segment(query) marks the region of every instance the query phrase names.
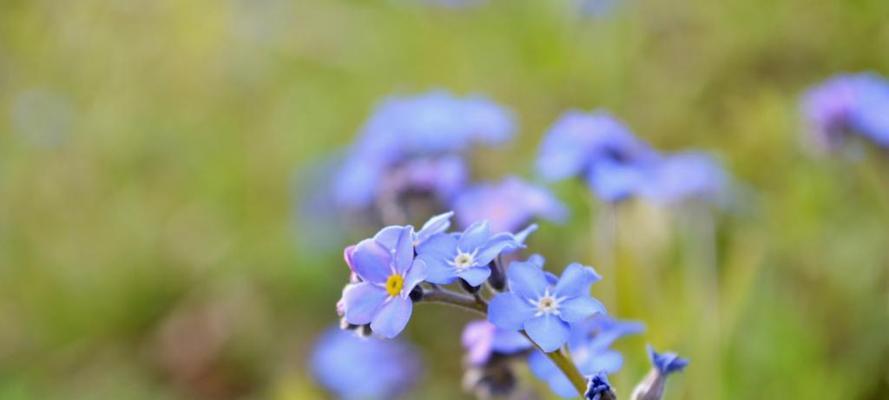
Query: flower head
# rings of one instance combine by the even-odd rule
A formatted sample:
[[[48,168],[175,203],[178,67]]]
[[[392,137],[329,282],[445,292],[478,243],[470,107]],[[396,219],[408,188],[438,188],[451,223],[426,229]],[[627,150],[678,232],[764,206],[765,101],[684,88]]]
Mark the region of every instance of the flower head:
[[[518,248],[523,246],[512,234],[508,233],[491,234],[490,226],[485,220],[469,226],[464,232],[456,234],[441,234],[433,236],[417,247],[418,260],[422,260],[428,267],[427,281],[439,284],[449,284],[460,278],[473,287],[481,285],[492,274],[489,265],[503,250]]]
[[[634,400],[658,400],[662,398],[665,389],[666,379],[671,373],[682,371],[688,364],[688,360],[679,357],[674,353],[657,353],[650,344],[647,348],[652,365],[652,369],[640,383],[636,387],[631,397]]]
[[[588,386],[584,398],[588,400],[615,400],[616,396],[609,383],[606,374],[601,372],[592,376],[588,381]]]
[[[479,320],[468,323],[464,330],[462,336],[462,344],[468,351],[467,360],[471,365],[483,365],[490,359],[493,354],[509,355],[529,349],[533,347],[526,337],[516,331],[500,329],[489,322],[485,320]]]
[[[497,184],[489,183],[480,185],[467,189],[456,198],[454,206],[458,220],[462,226],[468,226],[475,221],[488,220],[493,232],[515,231],[528,224],[533,218],[538,217],[554,221],[563,221],[567,214],[566,207],[547,190],[527,183],[517,177],[510,177]]]
[[[597,313],[605,313],[604,306],[590,296],[589,291],[591,284],[601,279],[593,269],[576,263],[569,265],[557,281],[549,279],[543,269],[542,260],[538,258],[523,262],[513,262],[507,271],[507,278],[510,291],[496,295],[489,304],[489,321],[503,329],[519,331],[523,329],[534,342],[544,351],[550,352],[554,351],[567,341],[570,333],[569,324],[581,321]]]
[[[708,154],[700,152],[682,152],[665,157],[649,169],[648,183],[641,187],[642,194],[648,199],[657,203],[674,204],[694,199],[716,204],[723,204],[727,199],[730,178],[718,161]]]
[[[609,374],[617,372],[622,367],[623,357],[619,352],[609,349],[613,342],[623,336],[641,333],[644,329],[644,325],[634,321],[620,321],[603,314],[597,314],[591,317],[573,324],[568,342],[568,348],[574,362],[581,374],[591,376],[601,373]],[[571,383],[549,358],[539,352],[530,354],[528,362],[530,369],[537,377],[546,381],[554,392],[563,397],[576,397],[578,394]]]
[[[873,73],[861,73],[837,76],[810,90],[804,96],[802,102],[802,112],[810,132],[817,144],[826,150],[834,150],[842,146],[852,134],[858,134],[884,147],[889,146],[889,81]]]
[[[552,181],[575,177],[583,178],[598,196],[607,201],[618,201],[635,194],[642,182],[640,170],[658,158],[657,153],[646,143],[635,137],[626,126],[602,110],[588,114],[577,111],[568,111],[556,122],[546,135],[541,147],[537,162],[537,169],[544,178]]]
[[[392,338],[403,330],[411,315],[412,305],[409,295],[413,288],[426,277],[426,264],[414,259],[414,227],[388,227],[381,231],[373,238],[364,240],[357,244],[351,252],[347,249],[345,258],[360,282],[348,285],[344,290],[341,305],[345,320],[350,324],[357,325],[369,324],[374,332],[386,338]],[[397,234],[396,240],[391,239]]]
[[[419,358],[412,348],[398,341],[381,340],[372,338],[360,338],[351,332],[331,328],[326,331],[317,342],[310,361],[312,374],[319,383],[339,398],[346,399],[387,399],[399,397],[411,389],[421,372],[421,364]]]

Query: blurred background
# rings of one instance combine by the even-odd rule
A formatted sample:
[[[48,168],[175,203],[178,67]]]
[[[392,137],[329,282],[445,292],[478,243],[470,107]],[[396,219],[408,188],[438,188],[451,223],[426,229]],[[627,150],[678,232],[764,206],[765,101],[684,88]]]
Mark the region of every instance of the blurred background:
[[[675,350],[693,361],[688,370],[670,381],[667,399],[765,398],[880,399],[889,394],[889,165],[878,151],[856,160],[815,155],[805,146],[798,99],[806,89],[837,73],[867,71],[889,75],[889,3],[882,0],[815,2],[805,0],[645,1],[492,0],[475,2],[404,0],[383,2],[258,0],[198,1],[4,1],[0,15],[0,399],[313,399],[330,397],[312,380],[307,361],[318,334],[337,322],[334,305],[348,276],[341,249],[375,230],[364,226],[336,236],[307,223],[299,209],[314,187],[307,177],[350,143],[375,105],[387,95],[443,88],[458,94],[482,93],[515,112],[519,131],[506,146],[478,151],[472,161],[473,179],[489,180],[512,174],[531,177],[541,135],[564,110],[606,108],[660,150],[699,148],[716,153],[741,187],[733,209],[713,215],[716,278],[689,273],[700,239],[683,221],[639,204],[621,213],[612,279],[617,295],[605,302],[613,315],[646,322],[647,333],[618,343],[627,361],[612,382],[624,396],[649,368],[643,344]],[[425,374],[408,398],[439,399],[470,398],[460,390],[460,323],[472,317],[434,306],[422,306],[402,336],[422,352]],[[581,185],[566,183],[552,187],[572,212],[566,224],[544,223],[529,243],[556,271],[573,260],[595,265],[594,227],[600,208]]]

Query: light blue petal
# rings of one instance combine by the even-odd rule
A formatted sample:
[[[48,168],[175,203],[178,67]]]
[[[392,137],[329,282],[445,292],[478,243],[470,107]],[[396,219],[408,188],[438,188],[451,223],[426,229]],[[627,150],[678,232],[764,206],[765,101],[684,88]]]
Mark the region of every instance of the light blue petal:
[[[450,220],[455,213],[451,211],[434,216],[428,220],[416,234],[416,243],[417,245],[421,244],[436,234],[445,232],[449,228],[451,223]]]
[[[388,226],[379,231],[373,238],[376,242],[390,250],[396,249],[398,239],[401,232],[404,227],[402,226],[392,225],[394,226]]]
[[[513,293],[508,292],[496,295],[490,302],[488,306],[488,320],[496,326],[502,329],[517,331],[523,328],[524,322],[534,316],[534,308],[527,302]]]
[[[554,315],[544,315],[525,321],[524,328],[529,336],[543,351],[548,352],[556,351],[568,339],[569,333],[569,326]]]
[[[536,350],[529,355],[528,362],[529,369],[531,370],[534,375],[543,380],[548,381],[554,376],[561,373],[558,368],[548,356],[538,350]]]
[[[486,243],[490,236],[490,229],[487,221],[481,221],[475,223],[465,230],[461,235],[457,247],[464,252],[471,252],[482,247]]]
[[[554,290],[553,294],[557,297],[565,297],[588,296],[590,285],[602,278],[590,267],[586,267],[578,263],[572,263],[565,269]]]
[[[357,284],[351,285],[344,291],[343,296],[345,307],[345,320],[351,324],[360,325],[369,323],[376,314],[378,310],[388,296],[385,289],[368,282],[362,282]]]
[[[390,262],[391,264],[391,251],[387,249],[372,239],[366,239],[359,243],[352,254],[351,258],[353,265],[354,271],[362,280],[374,283],[383,284],[391,273]]]
[[[431,237],[427,240],[419,245],[416,252],[421,255],[433,254],[443,258],[451,259],[457,255],[457,238],[451,234],[438,234]]]
[[[426,265],[426,275],[425,280],[432,283],[441,284],[450,284],[457,278],[456,270],[453,266],[449,265],[446,261],[434,254],[423,254],[417,257]]]
[[[570,381],[563,373],[559,372],[559,373],[553,376],[548,382],[551,390],[555,393],[561,397],[566,398],[576,398],[581,395],[576,391],[573,385]]]
[[[402,291],[403,295],[408,295],[415,286],[424,280],[425,280],[428,274],[428,266],[424,261],[418,258],[414,260],[412,265],[404,277],[404,282]]]
[[[526,299],[537,300],[543,295],[547,286],[546,276],[541,268],[530,262],[513,261],[507,270],[507,277],[509,281],[509,286],[511,290]]]
[[[401,231],[397,243],[397,247],[395,248],[394,261],[395,270],[400,274],[404,274],[412,264],[414,259],[413,234],[413,227],[409,226],[405,226]]]
[[[491,273],[490,267],[486,264],[482,266],[466,268],[461,271],[457,272],[457,276],[467,282],[470,286],[477,287],[483,283],[487,280]]]
[[[412,312],[412,302],[409,298],[393,297],[385,304],[380,309],[371,323],[371,328],[374,333],[386,338],[393,338],[399,334],[404,328],[409,320]]]
[[[611,350],[607,350],[596,354],[591,357],[579,366],[580,372],[585,375],[593,375],[602,372],[609,374],[619,371],[622,366],[623,358],[619,352]]]
[[[604,305],[595,299],[588,296],[582,296],[569,299],[562,302],[559,307],[561,319],[566,322],[571,323],[583,320],[597,313],[606,313]]]
[[[538,229],[538,224],[531,224],[514,235],[516,242],[523,245],[527,239],[527,237]]]
[[[490,238],[481,248],[475,259],[477,265],[487,265],[503,251],[509,249],[514,249],[523,247],[522,243],[517,242],[511,233],[501,233]]]

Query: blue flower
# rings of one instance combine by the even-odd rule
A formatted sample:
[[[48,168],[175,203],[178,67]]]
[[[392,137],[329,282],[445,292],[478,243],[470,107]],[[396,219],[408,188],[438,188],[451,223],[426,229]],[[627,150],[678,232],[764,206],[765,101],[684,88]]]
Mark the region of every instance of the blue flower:
[[[460,234],[441,234],[433,236],[417,247],[418,260],[423,261],[428,267],[426,281],[438,284],[449,284],[460,278],[473,287],[481,285],[491,274],[489,263],[503,251],[523,247],[511,233],[501,233],[492,235],[489,225],[485,220],[472,225]]]
[[[473,221],[488,220],[493,232],[515,231],[526,225],[537,216],[554,221],[563,221],[567,214],[566,207],[545,188],[535,186],[515,177],[509,177],[496,184],[487,183],[478,185],[465,190],[454,200],[454,207],[458,220],[462,226],[469,226]]]
[[[592,317],[572,324],[570,336],[568,340],[568,349],[573,361],[581,373],[586,376],[591,376],[602,372],[609,374],[616,372],[621,368],[624,359],[619,352],[609,349],[614,341],[626,335],[637,334],[644,330],[644,325],[638,322],[616,320],[604,314],[597,314]],[[571,383],[549,358],[540,352],[530,354],[528,362],[531,370],[538,378],[546,381],[554,392],[563,397],[576,397],[578,394]]]
[[[689,151],[666,156],[649,170],[648,184],[642,186],[641,193],[648,199],[658,203],[673,204],[694,199],[721,205],[728,200],[729,177],[718,161],[709,154]]]
[[[516,128],[512,112],[481,96],[456,97],[445,91],[433,91],[421,95],[404,97],[394,96],[388,98],[378,105],[366,123],[333,182],[335,199],[340,206],[354,208],[366,207],[374,201],[379,190],[407,189],[416,182],[447,198],[457,186],[461,186],[466,175],[463,160],[455,156],[476,144],[494,145],[510,139]],[[394,182],[382,182],[392,171],[402,171]],[[418,159],[428,160],[417,164],[412,161]]]
[[[604,111],[597,111],[589,114],[578,111],[568,111],[550,129],[543,141],[537,161],[538,172],[546,179],[552,181],[575,177],[585,179],[593,191],[602,199],[608,201],[618,201],[633,195],[644,182],[639,171],[658,159],[657,153],[646,143],[635,137],[625,125]]]
[[[426,277],[426,265],[421,261],[414,261],[414,232],[411,226],[397,228],[398,237],[391,248],[390,235],[397,231],[390,227],[383,230],[374,238],[362,241],[356,245],[352,251],[346,250],[345,256],[349,265],[360,281],[349,285],[344,289],[341,303],[343,316],[349,324],[358,325],[368,324],[375,333],[387,338],[392,338],[402,331],[410,318],[412,310],[412,303],[409,297],[410,291]]]
[[[827,150],[833,150],[842,146],[851,134],[859,134],[882,146],[889,146],[889,81],[873,73],[839,75],[808,91],[804,96],[802,102],[802,112],[810,132],[818,145]]]
[[[542,259],[534,258],[524,262],[512,262],[507,271],[507,278],[510,291],[496,295],[489,304],[489,321],[503,329],[519,331],[523,329],[534,342],[545,352],[551,352],[556,350],[567,341],[570,333],[569,323],[581,321],[596,313],[605,313],[604,306],[589,295],[590,285],[601,279],[592,268],[573,263],[567,267],[558,281],[553,282],[543,270]]]
[[[672,373],[682,371],[688,364],[688,360],[681,358],[675,353],[670,352],[662,353],[657,353],[651,345],[647,345],[647,349],[650,360],[654,368],[658,370],[663,375],[668,375]]]
[[[410,390],[421,373],[422,366],[419,358],[410,346],[398,341],[356,337],[352,332],[331,328],[324,332],[316,344],[310,361],[312,374],[316,381],[339,398],[349,400],[388,399],[399,397]]]
[[[668,353],[658,354],[650,344],[647,348],[653,368],[646,376],[636,387],[631,395],[631,399],[636,400],[658,400],[662,398],[665,389],[666,379],[671,373],[682,371],[688,364],[688,360],[679,357],[674,353]]]
[[[470,364],[477,366],[485,364],[491,357],[494,353],[507,355],[517,353],[532,348],[533,346],[526,337],[516,331],[506,330],[498,328],[486,320],[477,320],[469,323],[464,329],[462,336],[462,343],[468,352],[467,359]]]
[[[584,394],[584,398],[588,400],[608,400],[615,399],[616,397],[613,391],[605,373],[597,373],[589,379],[586,393]]]

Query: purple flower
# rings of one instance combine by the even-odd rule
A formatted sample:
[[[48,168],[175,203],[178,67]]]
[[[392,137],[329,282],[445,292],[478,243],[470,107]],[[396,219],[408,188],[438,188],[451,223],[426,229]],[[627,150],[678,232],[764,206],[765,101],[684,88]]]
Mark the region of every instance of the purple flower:
[[[410,318],[412,310],[412,303],[409,297],[410,291],[426,277],[426,265],[421,261],[414,261],[414,232],[412,226],[394,228],[390,227],[381,231],[374,238],[364,240],[357,244],[351,252],[347,248],[345,256],[349,265],[361,282],[348,285],[344,290],[341,304],[344,317],[349,324],[358,325],[370,324],[372,330],[383,337],[392,338],[402,331]],[[397,239],[392,241],[393,234],[397,232]]]
[[[310,361],[312,374],[318,383],[341,399],[392,399],[405,394],[413,385],[421,373],[422,366],[419,358],[410,346],[398,341],[356,337],[352,332],[331,328],[326,331],[317,342]]]
[[[534,258],[524,262],[513,262],[507,271],[507,278],[510,291],[496,295],[489,304],[489,321],[503,329],[518,331],[524,329],[529,336],[543,351],[551,352],[556,350],[567,341],[570,333],[569,323],[579,322],[596,313],[605,313],[604,306],[588,294],[591,284],[601,279],[592,268],[573,263],[567,267],[557,282],[551,282],[543,269],[542,259]]]
[[[663,396],[667,377],[672,373],[682,371],[688,364],[688,360],[679,357],[674,353],[666,353],[660,354],[654,351],[653,347],[649,345],[647,348],[653,368],[646,376],[636,387],[631,395],[631,399],[636,400],[660,400]]]
[[[542,144],[537,162],[538,172],[547,180],[554,181],[574,177],[579,177],[585,179],[593,191],[605,201],[619,201],[635,194],[640,185],[644,183],[640,171],[658,159],[657,153],[646,143],[635,137],[625,125],[604,111],[597,111],[589,114],[578,111],[568,111],[549,130]]]
[[[462,343],[468,352],[467,359],[471,365],[479,366],[485,364],[491,357],[494,353],[507,355],[517,353],[529,349],[533,347],[526,337],[516,331],[506,330],[498,328],[486,320],[477,320],[469,323],[464,329],[462,336]]]
[[[529,184],[516,177],[510,177],[497,184],[486,183],[467,189],[456,198],[454,206],[458,220],[462,226],[469,226],[473,221],[488,220],[493,232],[515,231],[526,225],[537,216],[554,221],[563,221],[567,214],[566,207],[546,189]]]
[[[519,248],[523,246],[511,233],[501,233],[492,235],[489,225],[485,220],[472,225],[460,234],[441,234],[433,236],[417,247],[418,259],[425,263],[428,268],[426,280],[438,284],[449,284],[460,278],[473,287],[481,285],[491,274],[489,264],[504,250]]]
[[[588,380],[588,385],[584,398],[588,400],[613,400],[617,398],[613,391],[605,373],[597,373]]]
[[[729,177],[718,161],[708,154],[700,152],[684,152],[667,156],[650,169],[647,184],[642,186],[641,192],[648,199],[658,203],[673,204],[695,199],[717,204],[726,203],[729,186]]]
[[[624,359],[619,352],[609,349],[613,342],[621,337],[632,334],[638,334],[644,330],[644,325],[638,322],[616,320],[604,314],[598,314],[572,325],[567,345],[573,361],[581,373],[586,376],[592,376],[603,372],[609,374],[616,372],[621,368]],[[571,383],[549,358],[539,352],[530,354],[528,362],[530,369],[537,377],[546,381],[554,392],[563,397],[576,397],[578,394]]]
[[[802,112],[810,132],[817,143],[826,150],[834,150],[842,146],[851,134],[858,134],[873,141],[881,146],[889,146],[889,81],[873,73],[861,73],[855,74],[839,75],[808,91],[804,96],[802,102]]]

